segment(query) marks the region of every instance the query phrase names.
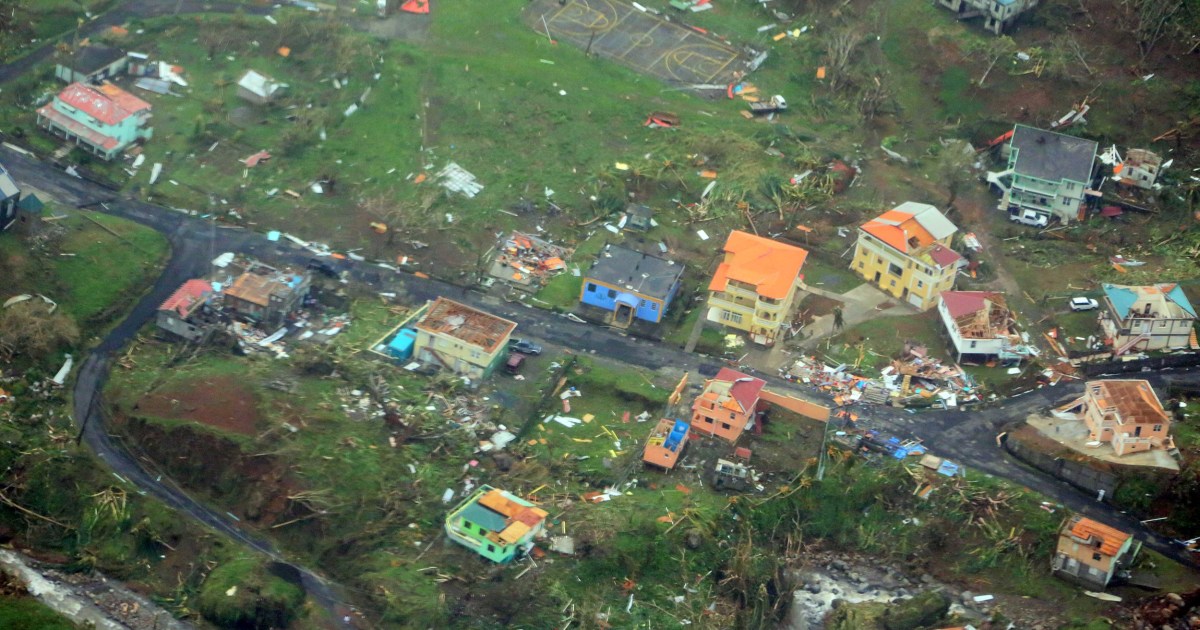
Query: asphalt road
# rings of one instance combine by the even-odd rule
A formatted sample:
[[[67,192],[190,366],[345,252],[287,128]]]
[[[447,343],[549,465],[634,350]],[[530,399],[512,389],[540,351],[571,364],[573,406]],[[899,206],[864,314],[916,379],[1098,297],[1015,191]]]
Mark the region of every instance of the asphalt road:
[[[154,314],[157,305],[185,280],[205,273],[212,255],[233,250],[269,260],[305,261],[310,255],[289,244],[267,242],[265,236],[239,229],[214,229],[208,221],[134,200],[122,199],[111,192],[0,147],[0,157],[18,182],[49,192],[64,204],[91,207],[147,225],[169,237],[173,253],[161,276],[123,322],[113,329],[81,364],[75,384],[75,410],[83,441],[117,473],[187,516],[247,546],[285,562],[269,543],[244,531],[235,521],[195,500],[168,479],[153,475],[106,432],[101,392],[113,357]],[[1009,459],[995,441],[1004,426],[1082,390],[1081,383],[1038,390],[985,410],[909,413],[888,407],[861,407],[859,424],[881,428],[898,437],[919,437],[934,453],[1032,489],[1069,508],[1136,534],[1148,547],[1186,563],[1194,559],[1129,516],[1052,478]],[[395,292],[411,303],[445,295],[519,322],[518,334],[580,353],[594,354],[648,369],[671,368],[694,371],[713,360],[596,326],[576,323],[544,310],[510,302],[447,283],[396,272],[366,263],[346,263],[353,279],[383,291]],[[342,589],[303,567],[295,565],[311,595],[339,620],[348,607]],[[828,401],[822,393],[798,387],[774,375],[758,374],[777,388]],[[1164,386],[1168,378],[1197,382],[1197,373],[1180,371],[1169,376],[1149,375],[1156,386]]]

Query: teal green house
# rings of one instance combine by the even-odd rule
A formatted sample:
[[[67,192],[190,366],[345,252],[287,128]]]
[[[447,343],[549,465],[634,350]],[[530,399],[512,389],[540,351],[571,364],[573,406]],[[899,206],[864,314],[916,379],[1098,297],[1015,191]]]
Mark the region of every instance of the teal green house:
[[[51,133],[71,141],[104,159],[111,160],[139,140],[149,139],[153,133],[150,123],[152,105],[110,83],[92,86],[77,82],[68,86],[50,102],[37,110],[37,124]]]
[[[484,485],[452,509],[446,519],[444,529],[450,539],[463,546],[496,563],[506,563],[528,552],[533,545],[534,538],[543,532],[548,513],[529,502],[508,492]]]

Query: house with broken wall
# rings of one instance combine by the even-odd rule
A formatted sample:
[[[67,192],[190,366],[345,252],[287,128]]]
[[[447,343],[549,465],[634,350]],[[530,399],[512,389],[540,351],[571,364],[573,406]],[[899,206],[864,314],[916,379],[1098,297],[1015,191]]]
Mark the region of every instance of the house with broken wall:
[[[1099,317],[1102,330],[1114,354],[1118,356],[1133,352],[1161,350],[1174,350],[1188,348],[1194,343],[1196,310],[1178,283],[1161,283],[1156,285],[1134,286],[1103,284],[1104,298]]]
[[[1016,125],[1008,145],[1007,167],[1005,171],[988,173],[987,180],[1001,189],[1002,197],[999,209],[1016,218],[1042,217],[1045,222],[1057,217],[1064,225],[1085,218],[1085,202],[1094,176],[1098,144],[1093,141],[1023,125]]]
[[[938,0],[937,4],[954,13],[956,19],[961,20],[983,17],[983,28],[995,34],[1000,35],[1010,30],[1023,14],[1033,9],[1039,4],[1039,0]]]
[[[280,269],[255,261],[227,287],[223,289],[223,308],[229,314],[237,318],[251,321],[267,326],[276,326],[281,324],[302,305],[311,285],[312,275],[304,270],[285,268]]]
[[[186,340],[194,342],[202,340],[212,328],[209,321],[205,321],[203,317],[208,301],[214,293],[211,282],[200,279],[192,279],[187,281],[160,305],[156,313],[156,327]]]
[[[708,286],[707,320],[731,328],[747,332],[754,343],[770,347],[779,339],[781,332],[789,326],[796,297],[803,287],[802,269],[808,253],[806,249],[736,230],[731,232],[722,248],[723,256]]]
[[[707,382],[692,406],[691,430],[700,434],[718,437],[734,444],[745,430],[754,428],[759,409],[760,395],[766,383],[763,379],[749,376],[730,368],[722,368],[715,377]]]
[[[1073,414],[1087,426],[1089,433],[1089,440],[1096,445],[1109,444],[1117,456],[1157,449],[1172,451],[1175,447],[1170,434],[1171,420],[1148,381],[1144,380],[1101,380],[1087,382],[1083,396],[1054,412]]]
[[[936,305],[941,292],[952,288],[958,270],[966,261],[951,248],[952,239],[958,228],[933,206],[915,202],[906,202],[860,226],[851,268],[858,275],[887,293],[920,310],[925,310]]]
[[[105,160],[111,160],[136,142],[151,138],[153,130],[150,124],[152,105],[109,82],[95,87],[77,82],[71,84],[36,112],[37,125],[52,134],[73,142]]]
[[[543,535],[548,512],[539,508],[534,504],[509,492],[484,485],[452,509],[445,519],[444,529],[449,539],[496,563],[507,563],[528,553],[537,537]]]
[[[1140,541],[1136,541],[1130,534],[1081,515],[1076,514],[1067,519],[1059,531],[1055,553],[1051,565],[1051,570],[1054,575],[1092,589],[1103,590],[1111,584],[1114,579],[1123,575],[1136,558],[1141,547]]]
[[[589,269],[584,273],[579,299],[582,304],[609,311],[611,325],[627,328],[635,319],[659,324],[678,292],[684,271],[684,265],[618,245],[607,244],[599,253]]]
[[[643,462],[668,471],[674,468],[686,446],[690,431],[690,426],[688,422],[678,419],[662,418],[649,434],[643,453]]]
[[[507,358],[509,341],[517,323],[440,296],[428,305],[422,317],[412,327],[417,331],[412,348],[412,356],[419,361],[437,366],[468,378],[477,383],[491,374]]]
[[[1005,362],[1018,362],[1038,353],[1017,330],[1015,316],[1008,308],[1003,294],[991,291],[943,291],[938,300],[938,311],[957,356],[957,361],[962,363],[964,356],[983,362],[994,360]]]

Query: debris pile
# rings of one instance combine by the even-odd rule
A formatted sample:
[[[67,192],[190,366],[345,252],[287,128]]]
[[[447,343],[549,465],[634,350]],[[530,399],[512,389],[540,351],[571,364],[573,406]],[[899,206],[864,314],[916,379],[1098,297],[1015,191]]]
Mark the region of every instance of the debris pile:
[[[522,287],[538,288],[551,276],[561,272],[566,268],[565,258],[570,255],[570,250],[523,232],[513,231],[509,236],[498,243],[496,248],[497,252],[489,272],[491,276],[506,282]]]
[[[1132,627],[1137,630],[1184,629],[1200,627],[1200,588],[1184,594],[1170,593],[1145,600],[1134,613]]]
[[[814,357],[801,357],[789,367],[781,368],[780,375],[791,381],[812,385],[832,396],[837,406],[848,406],[855,403],[890,404],[894,406],[948,408],[980,400],[980,388],[960,366],[929,357],[925,347],[907,343],[901,357],[882,369],[879,377],[873,378],[853,373],[853,367],[843,364],[832,366]]]

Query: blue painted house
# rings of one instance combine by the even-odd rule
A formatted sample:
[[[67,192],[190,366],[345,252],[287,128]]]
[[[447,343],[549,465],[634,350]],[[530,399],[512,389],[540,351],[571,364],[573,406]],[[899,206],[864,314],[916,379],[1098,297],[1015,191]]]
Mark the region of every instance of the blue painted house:
[[[580,303],[610,311],[612,325],[624,327],[629,326],[634,318],[653,323],[659,323],[679,288],[684,269],[683,265],[624,247],[610,244],[605,247],[591,267],[584,275]]]

